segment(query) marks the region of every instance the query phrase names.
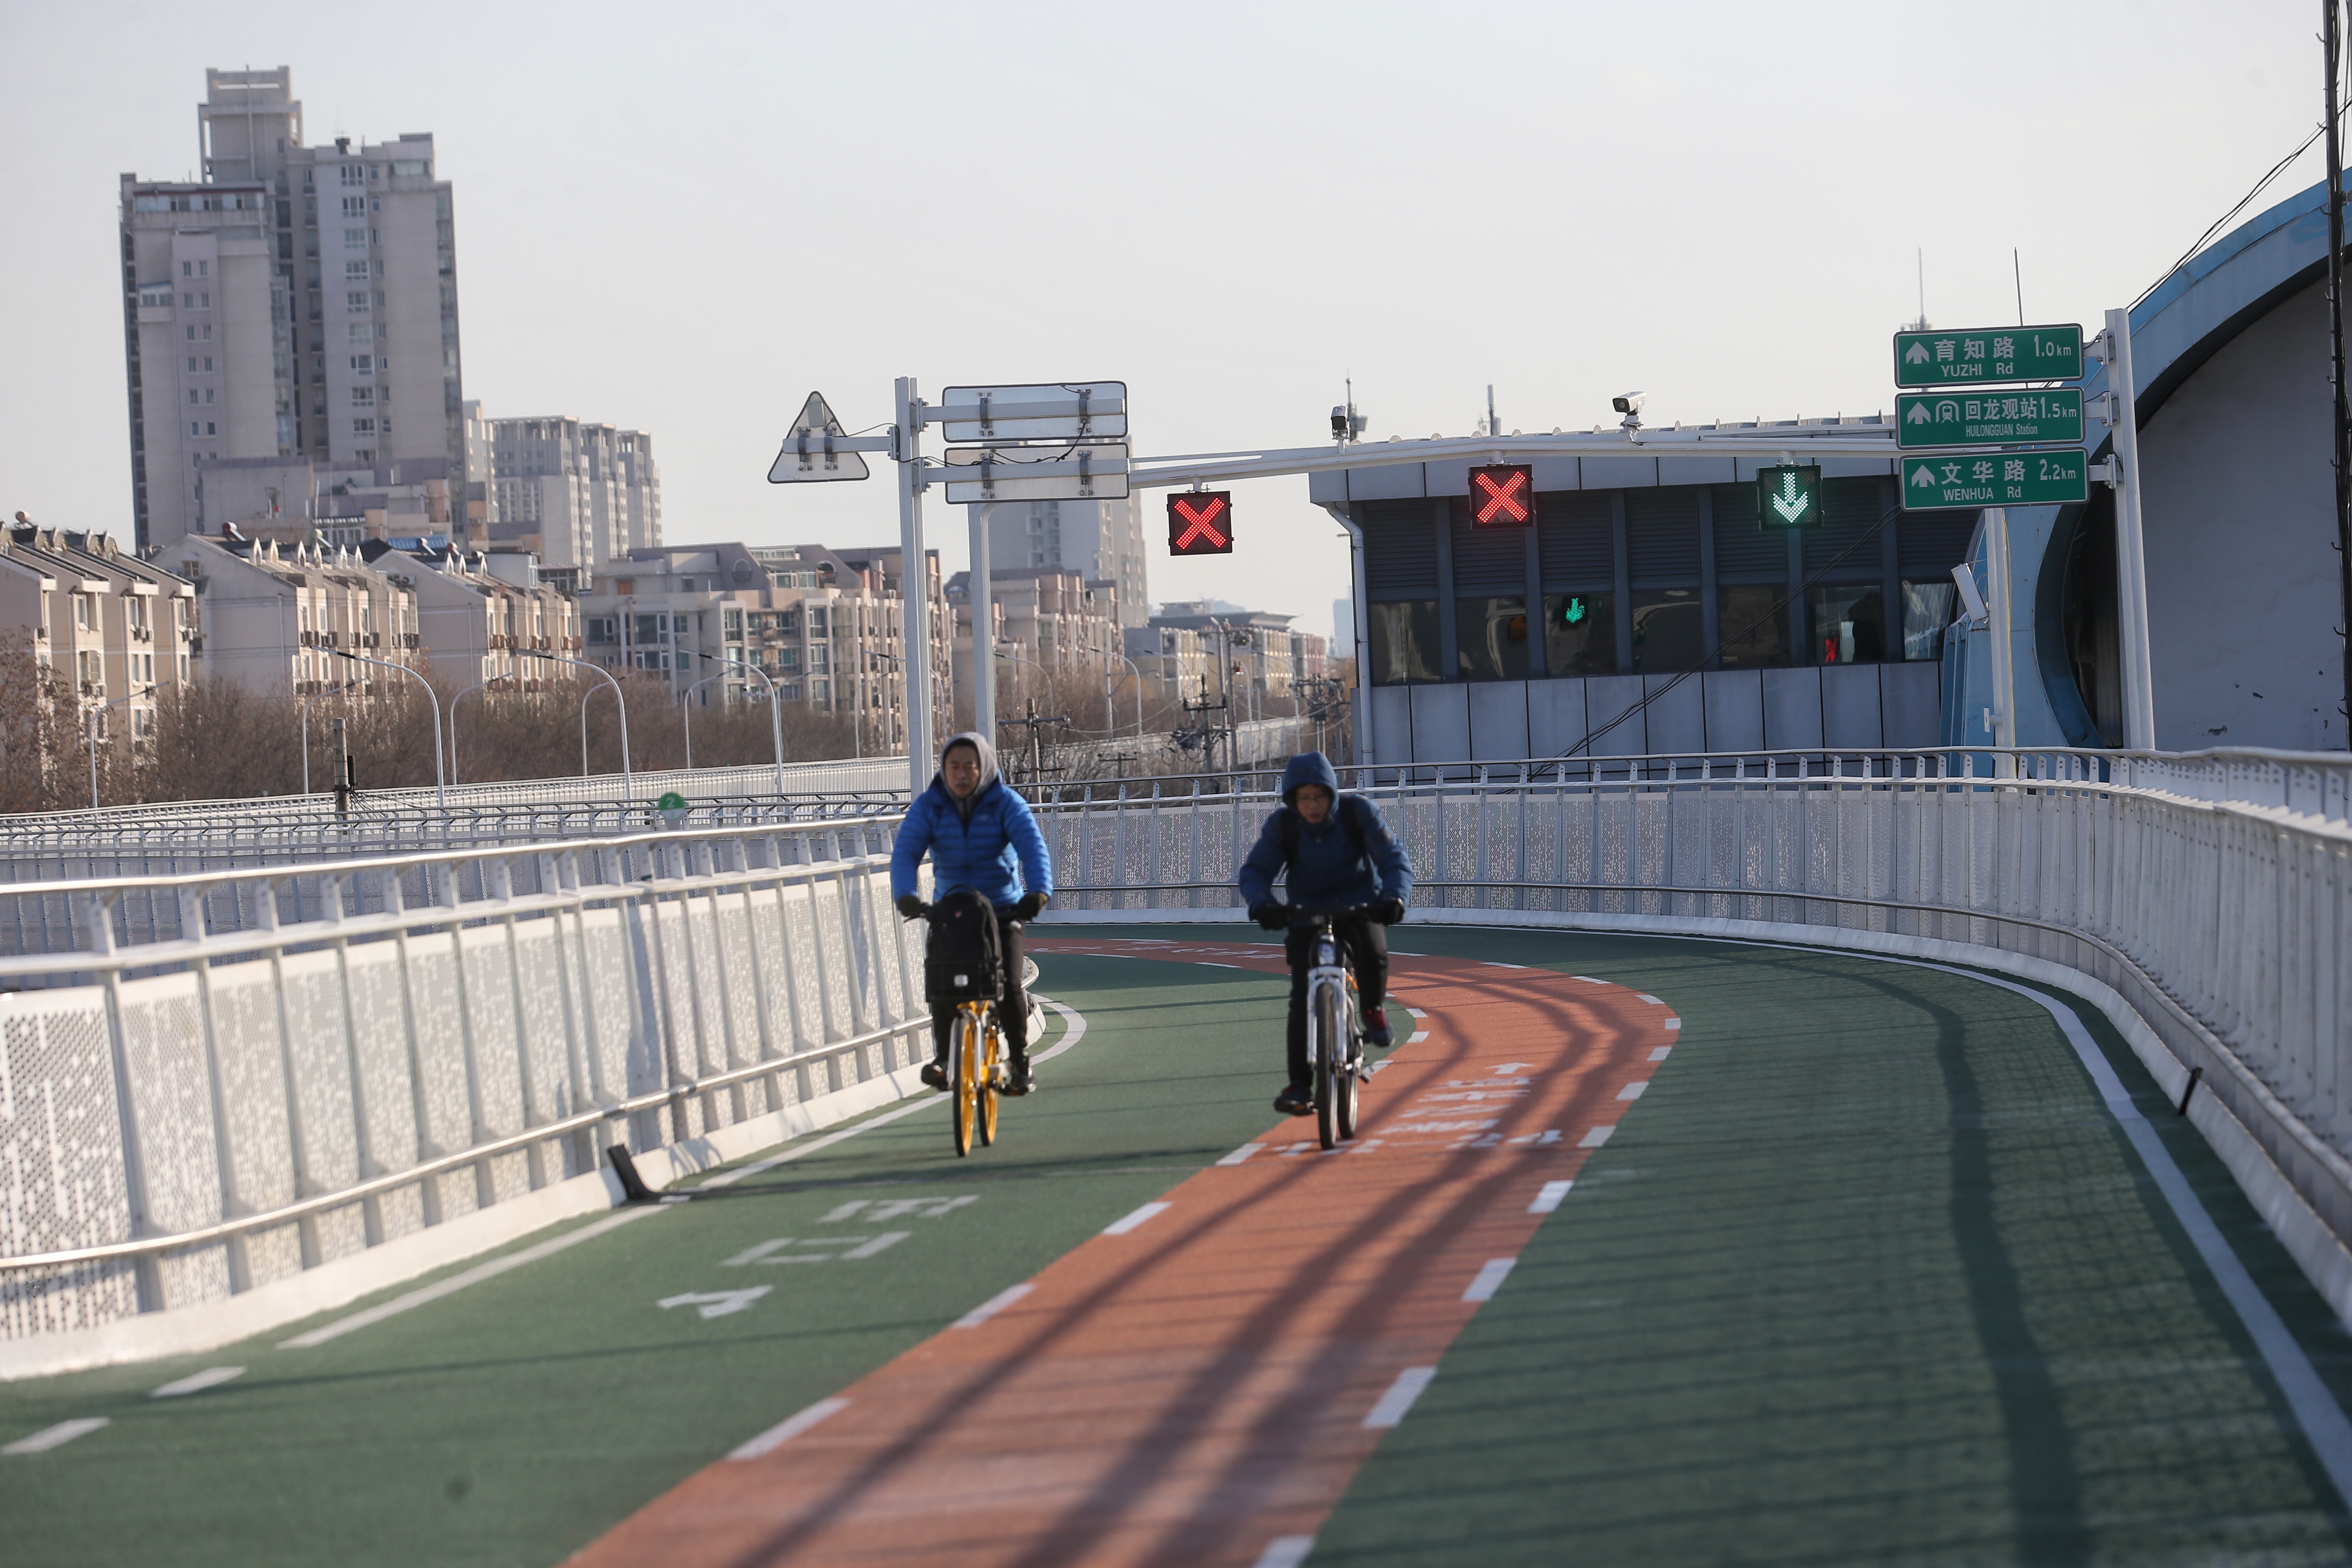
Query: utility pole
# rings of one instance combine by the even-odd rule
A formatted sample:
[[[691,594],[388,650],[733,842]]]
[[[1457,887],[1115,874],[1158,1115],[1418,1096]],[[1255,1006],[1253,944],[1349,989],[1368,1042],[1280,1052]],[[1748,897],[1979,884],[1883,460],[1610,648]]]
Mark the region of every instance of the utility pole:
[[[1025,699],[1026,717],[1003,721],[1008,725],[1024,726],[1028,732],[1028,746],[1030,752],[1030,772],[1026,782],[1033,783],[1043,777],[1042,746],[1038,733],[1042,728],[1055,725],[1068,725],[1068,716],[1038,717],[1034,697]]]
[[[335,760],[333,790],[336,814],[340,816],[347,816],[355,787],[354,760],[350,755],[347,744],[346,718],[338,716],[332,719]]]
[[[2339,668],[2344,688],[2342,719],[2352,725],[2352,408],[2347,407],[2343,296],[2344,181],[2339,110],[2339,68],[2342,42],[2339,30],[2339,0],[2323,0],[2324,30],[2328,251],[2326,268],[2331,348],[2332,412],[2332,456],[2339,574]],[[2352,747],[2352,733],[2347,733],[2347,745]]]

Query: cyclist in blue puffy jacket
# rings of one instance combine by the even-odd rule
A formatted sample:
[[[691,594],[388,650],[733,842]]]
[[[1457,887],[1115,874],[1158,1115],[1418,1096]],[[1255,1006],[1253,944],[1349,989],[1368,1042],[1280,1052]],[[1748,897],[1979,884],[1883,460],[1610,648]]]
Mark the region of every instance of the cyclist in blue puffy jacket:
[[[1006,1094],[1027,1094],[1035,1082],[1028,1060],[1028,1003],[1022,983],[1021,927],[1041,910],[1053,891],[1050,856],[1028,803],[1001,779],[993,744],[975,731],[952,736],[942,748],[941,767],[928,788],[913,801],[896,837],[892,859],[892,890],[898,910],[909,921],[922,916],[925,905],[918,891],[918,868],[928,851],[933,865],[933,898],[968,889],[986,898],[995,910],[1005,973],[999,1019],[1009,1054]],[[920,1071],[922,1081],[937,1089],[948,1089],[946,1061],[955,1004],[932,1003],[934,1059]]]
[[[1270,815],[1239,873],[1238,884],[1252,918],[1269,931],[1290,927],[1290,911],[1275,895],[1273,881],[1287,866],[1288,903],[1297,909],[1367,908],[1370,913],[1336,920],[1333,926],[1357,979],[1367,1043],[1385,1049],[1394,1039],[1383,1010],[1388,959],[1385,926],[1403,921],[1413,878],[1405,852],[1370,800],[1358,794],[1340,795],[1334,765],[1321,752],[1308,752],[1291,757],[1281,780],[1282,806]],[[1314,957],[1307,928],[1290,928],[1285,945],[1292,979],[1287,1027],[1288,1084],[1275,1101],[1276,1110],[1303,1116],[1313,1110],[1312,1072],[1307,1058],[1307,987]]]

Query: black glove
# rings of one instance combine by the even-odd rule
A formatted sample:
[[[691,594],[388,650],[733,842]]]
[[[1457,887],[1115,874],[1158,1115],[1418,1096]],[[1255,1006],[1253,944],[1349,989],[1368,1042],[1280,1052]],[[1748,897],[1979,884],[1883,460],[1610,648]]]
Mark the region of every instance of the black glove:
[[[920,918],[925,914],[927,907],[919,896],[910,893],[896,899],[896,908],[905,920],[911,921]]]
[[[1023,922],[1034,921],[1045,906],[1046,900],[1045,895],[1033,890],[1024,893],[1015,903],[1013,910],[1013,918]]]
[[[1406,905],[1402,900],[1392,897],[1377,901],[1370,911],[1373,920],[1383,925],[1391,925],[1402,922],[1406,917]]]
[[[1275,931],[1285,929],[1288,923],[1288,911],[1283,905],[1271,901],[1263,901],[1251,907],[1248,911],[1249,917],[1265,930]]]

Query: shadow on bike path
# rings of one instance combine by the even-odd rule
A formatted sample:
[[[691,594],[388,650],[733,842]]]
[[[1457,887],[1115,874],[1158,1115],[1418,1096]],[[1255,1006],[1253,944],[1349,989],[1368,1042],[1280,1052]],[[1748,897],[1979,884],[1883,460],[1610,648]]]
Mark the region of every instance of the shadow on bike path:
[[[1426,1036],[1400,1046],[1365,1088],[1360,1139],[1325,1153],[1309,1118],[1289,1119],[1051,1265],[993,1316],[940,1333],[785,1425],[762,1453],[710,1466],[634,1515],[574,1561],[591,1564],[916,1563],[1257,1563],[1272,1542],[1312,1534],[1539,1224],[1541,1212],[1623,1114],[1674,1045],[1678,1021],[1663,1003],[1612,984],[1475,960],[1399,955],[1392,965],[1391,999],[1424,1011]],[[1261,944],[1038,938],[1036,951],[1282,972],[1280,954]]]

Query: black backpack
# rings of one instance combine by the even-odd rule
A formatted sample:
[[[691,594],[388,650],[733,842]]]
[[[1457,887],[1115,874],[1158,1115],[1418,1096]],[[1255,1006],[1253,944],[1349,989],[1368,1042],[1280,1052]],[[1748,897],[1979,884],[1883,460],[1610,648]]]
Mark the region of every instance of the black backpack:
[[[1362,801],[1360,796],[1351,793],[1340,793],[1336,797],[1334,810],[1359,858],[1366,858],[1368,854],[1366,832],[1359,813]],[[1279,826],[1285,866],[1295,864],[1298,851],[1301,820],[1295,807],[1286,805],[1282,809]]]
[[[934,1003],[998,999],[1003,990],[1003,964],[998,921],[992,903],[979,893],[967,889],[950,894],[934,904],[925,968],[927,999]]]

